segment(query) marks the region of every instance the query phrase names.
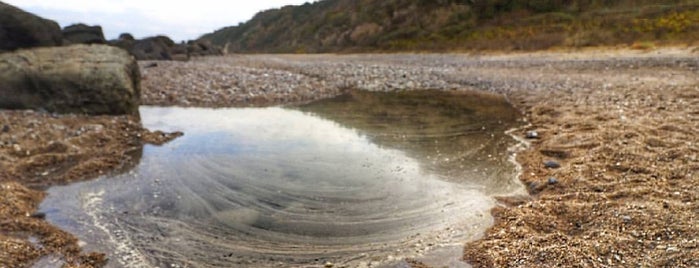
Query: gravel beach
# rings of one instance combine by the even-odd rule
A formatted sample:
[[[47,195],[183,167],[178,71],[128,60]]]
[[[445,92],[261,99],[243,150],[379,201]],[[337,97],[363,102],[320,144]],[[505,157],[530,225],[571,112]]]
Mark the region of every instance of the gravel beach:
[[[524,169],[520,179],[530,192],[528,197],[502,197],[493,212],[495,223],[480,240],[468,242],[464,259],[477,267],[609,267],[613,266],[670,267],[699,267],[699,134],[699,54],[691,48],[664,48],[655,51],[607,50],[545,52],[514,54],[374,54],[352,55],[234,55],[198,58],[188,62],[141,62],[143,104],[165,106],[234,107],[296,104],[334,96],[348,89],[380,91],[436,89],[441,90],[476,90],[505,94],[530,125],[513,133],[528,141],[528,146],[515,157]],[[102,261],[98,253],[81,253],[77,241],[68,234],[56,229],[34,214],[43,194],[40,190],[52,184],[93,178],[102,173],[128,169],[143,143],[159,143],[177,136],[147,131],[129,117],[98,117],[56,116],[38,112],[0,111],[0,219],[0,266],[22,266],[35,262],[38,257],[63,259],[70,266],[99,266]]]
[[[492,211],[496,222],[482,239],[468,243],[463,257],[477,267],[606,267],[610,266],[673,267],[699,267],[699,191],[699,99],[699,55],[690,48],[667,48],[653,51],[613,50],[570,51],[496,55],[383,54],[379,55],[234,55],[216,58],[201,58],[189,63],[167,62],[152,68],[144,68],[144,100],[147,104],[220,107],[226,106],[268,105],[307,101],[335,94],[349,88],[378,91],[433,89],[450,90],[479,90],[505,94],[522,112],[531,125],[517,134],[525,138],[530,131],[529,147],[516,157],[523,167],[521,179],[532,195],[525,198],[501,198],[501,204]]]

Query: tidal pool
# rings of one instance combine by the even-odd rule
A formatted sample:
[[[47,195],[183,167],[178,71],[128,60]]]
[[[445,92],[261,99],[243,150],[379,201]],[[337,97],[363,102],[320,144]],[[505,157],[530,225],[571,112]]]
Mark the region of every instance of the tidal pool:
[[[353,91],[338,97],[295,107],[217,109],[141,107],[141,117],[146,128],[170,131],[184,131],[185,135],[163,146],[145,146],[141,162],[130,171],[89,181],[51,188],[40,209],[52,223],[76,235],[84,244],[84,248],[108,253],[110,267],[317,267],[331,261],[337,267],[378,266],[396,266],[407,256],[435,265],[455,267],[467,265],[459,261],[464,242],[478,237],[492,222],[489,211],[495,204],[493,195],[524,193],[516,180],[514,164],[508,161],[508,148],[516,143],[504,131],[517,125],[518,113],[501,97],[474,93],[421,91],[394,93],[374,93]]]

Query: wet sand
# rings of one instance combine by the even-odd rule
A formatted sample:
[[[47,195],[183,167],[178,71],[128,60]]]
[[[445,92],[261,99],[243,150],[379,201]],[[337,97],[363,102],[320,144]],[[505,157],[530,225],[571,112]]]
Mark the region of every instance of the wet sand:
[[[538,137],[516,158],[523,167],[521,179],[532,195],[526,198],[503,198],[493,213],[496,222],[481,239],[467,244],[463,257],[477,267],[504,266],[527,267],[591,266],[646,266],[699,267],[699,204],[699,134],[699,55],[690,48],[672,48],[653,51],[606,50],[495,55],[266,55],[201,58],[189,63],[167,62],[151,68],[142,63],[144,104],[218,107],[227,106],[259,106],[308,101],[334,95],[348,88],[377,91],[424,89],[458,90],[472,89],[505,94],[532,125],[514,134],[524,137],[527,130],[537,131]],[[138,141],[139,128],[112,129],[111,119],[80,118],[54,119],[48,115],[1,111],[2,143],[14,134],[20,148],[4,143],[0,146],[0,177],[3,192],[0,199],[0,266],[22,266],[34,262],[37,257],[58,253],[71,265],[101,263],[101,255],[80,253],[76,239],[48,225],[39,215],[32,215],[43,193],[25,187],[48,185],[52,178],[62,182],[95,177],[102,166],[86,160],[94,157],[74,158],[74,172],[49,172],[46,180],[40,177],[48,170],[62,170],[59,159],[48,155],[83,148],[99,157],[117,147],[119,153],[101,158],[114,160],[103,172],[123,166],[131,140]],[[93,119],[114,132],[95,135],[92,142],[76,140],[68,146],[50,145],[50,141],[62,141],[76,134],[63,129],[56,135],[40,135],[41,143],[33,141],[31,133],[55,133],[54,127],[43,123],[58,120],[72,131]],[[30,124],[34,117],[38,123],[34,130],[15,127]],[[115,146],[101,146],[97,137],[113,137],[106,142]],[[560,167],[546,168],[544,161],[555,161]],[[241,68],[254,75],[239,75]],[[25,147],[31,148],[28,159]]]

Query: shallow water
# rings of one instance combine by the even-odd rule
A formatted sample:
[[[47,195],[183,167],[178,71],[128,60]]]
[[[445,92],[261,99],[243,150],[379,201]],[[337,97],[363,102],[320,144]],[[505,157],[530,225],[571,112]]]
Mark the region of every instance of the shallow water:
[[[522,190],[514,178],[514,167],[507,159],[507,148],[515,142],[503,132],[516,125],[517,112],[501,98],[485,94],[426,92],[383,93],[351,92],[339,97],[298,107],[276,108],[214,109],[141,107],[143,124],[148,128],[184,132],[185,136],[163,146],[146,146],[140,163],[127,173],[49,189],[49,195],[41,206],[49,221],[77,235],[89,250],[109,252],[110,266],[148,267],[321,266],[326,262],[350,266],[398,265],[393,260],[414,257],[436,265],[458,266],[462,243],[479,235],[492,221],[487,211],[495,204],[492,195],[513,193]]]

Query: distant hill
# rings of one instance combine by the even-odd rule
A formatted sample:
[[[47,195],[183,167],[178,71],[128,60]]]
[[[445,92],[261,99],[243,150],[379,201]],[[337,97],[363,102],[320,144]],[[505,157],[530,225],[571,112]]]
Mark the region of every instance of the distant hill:
[[[699,41],[699,0],[549,0],[323,0],[318,2],[263,11],[247,22],[215,31],[201,37],[216,45],[227,46],[229,52],[326,52],[471,50],[475,49],[518,50],[544,49],[557,46],[574,47],[623,44],[635,44],[640,47],[653,46],[655,42],[676,42],[689,43]]]

